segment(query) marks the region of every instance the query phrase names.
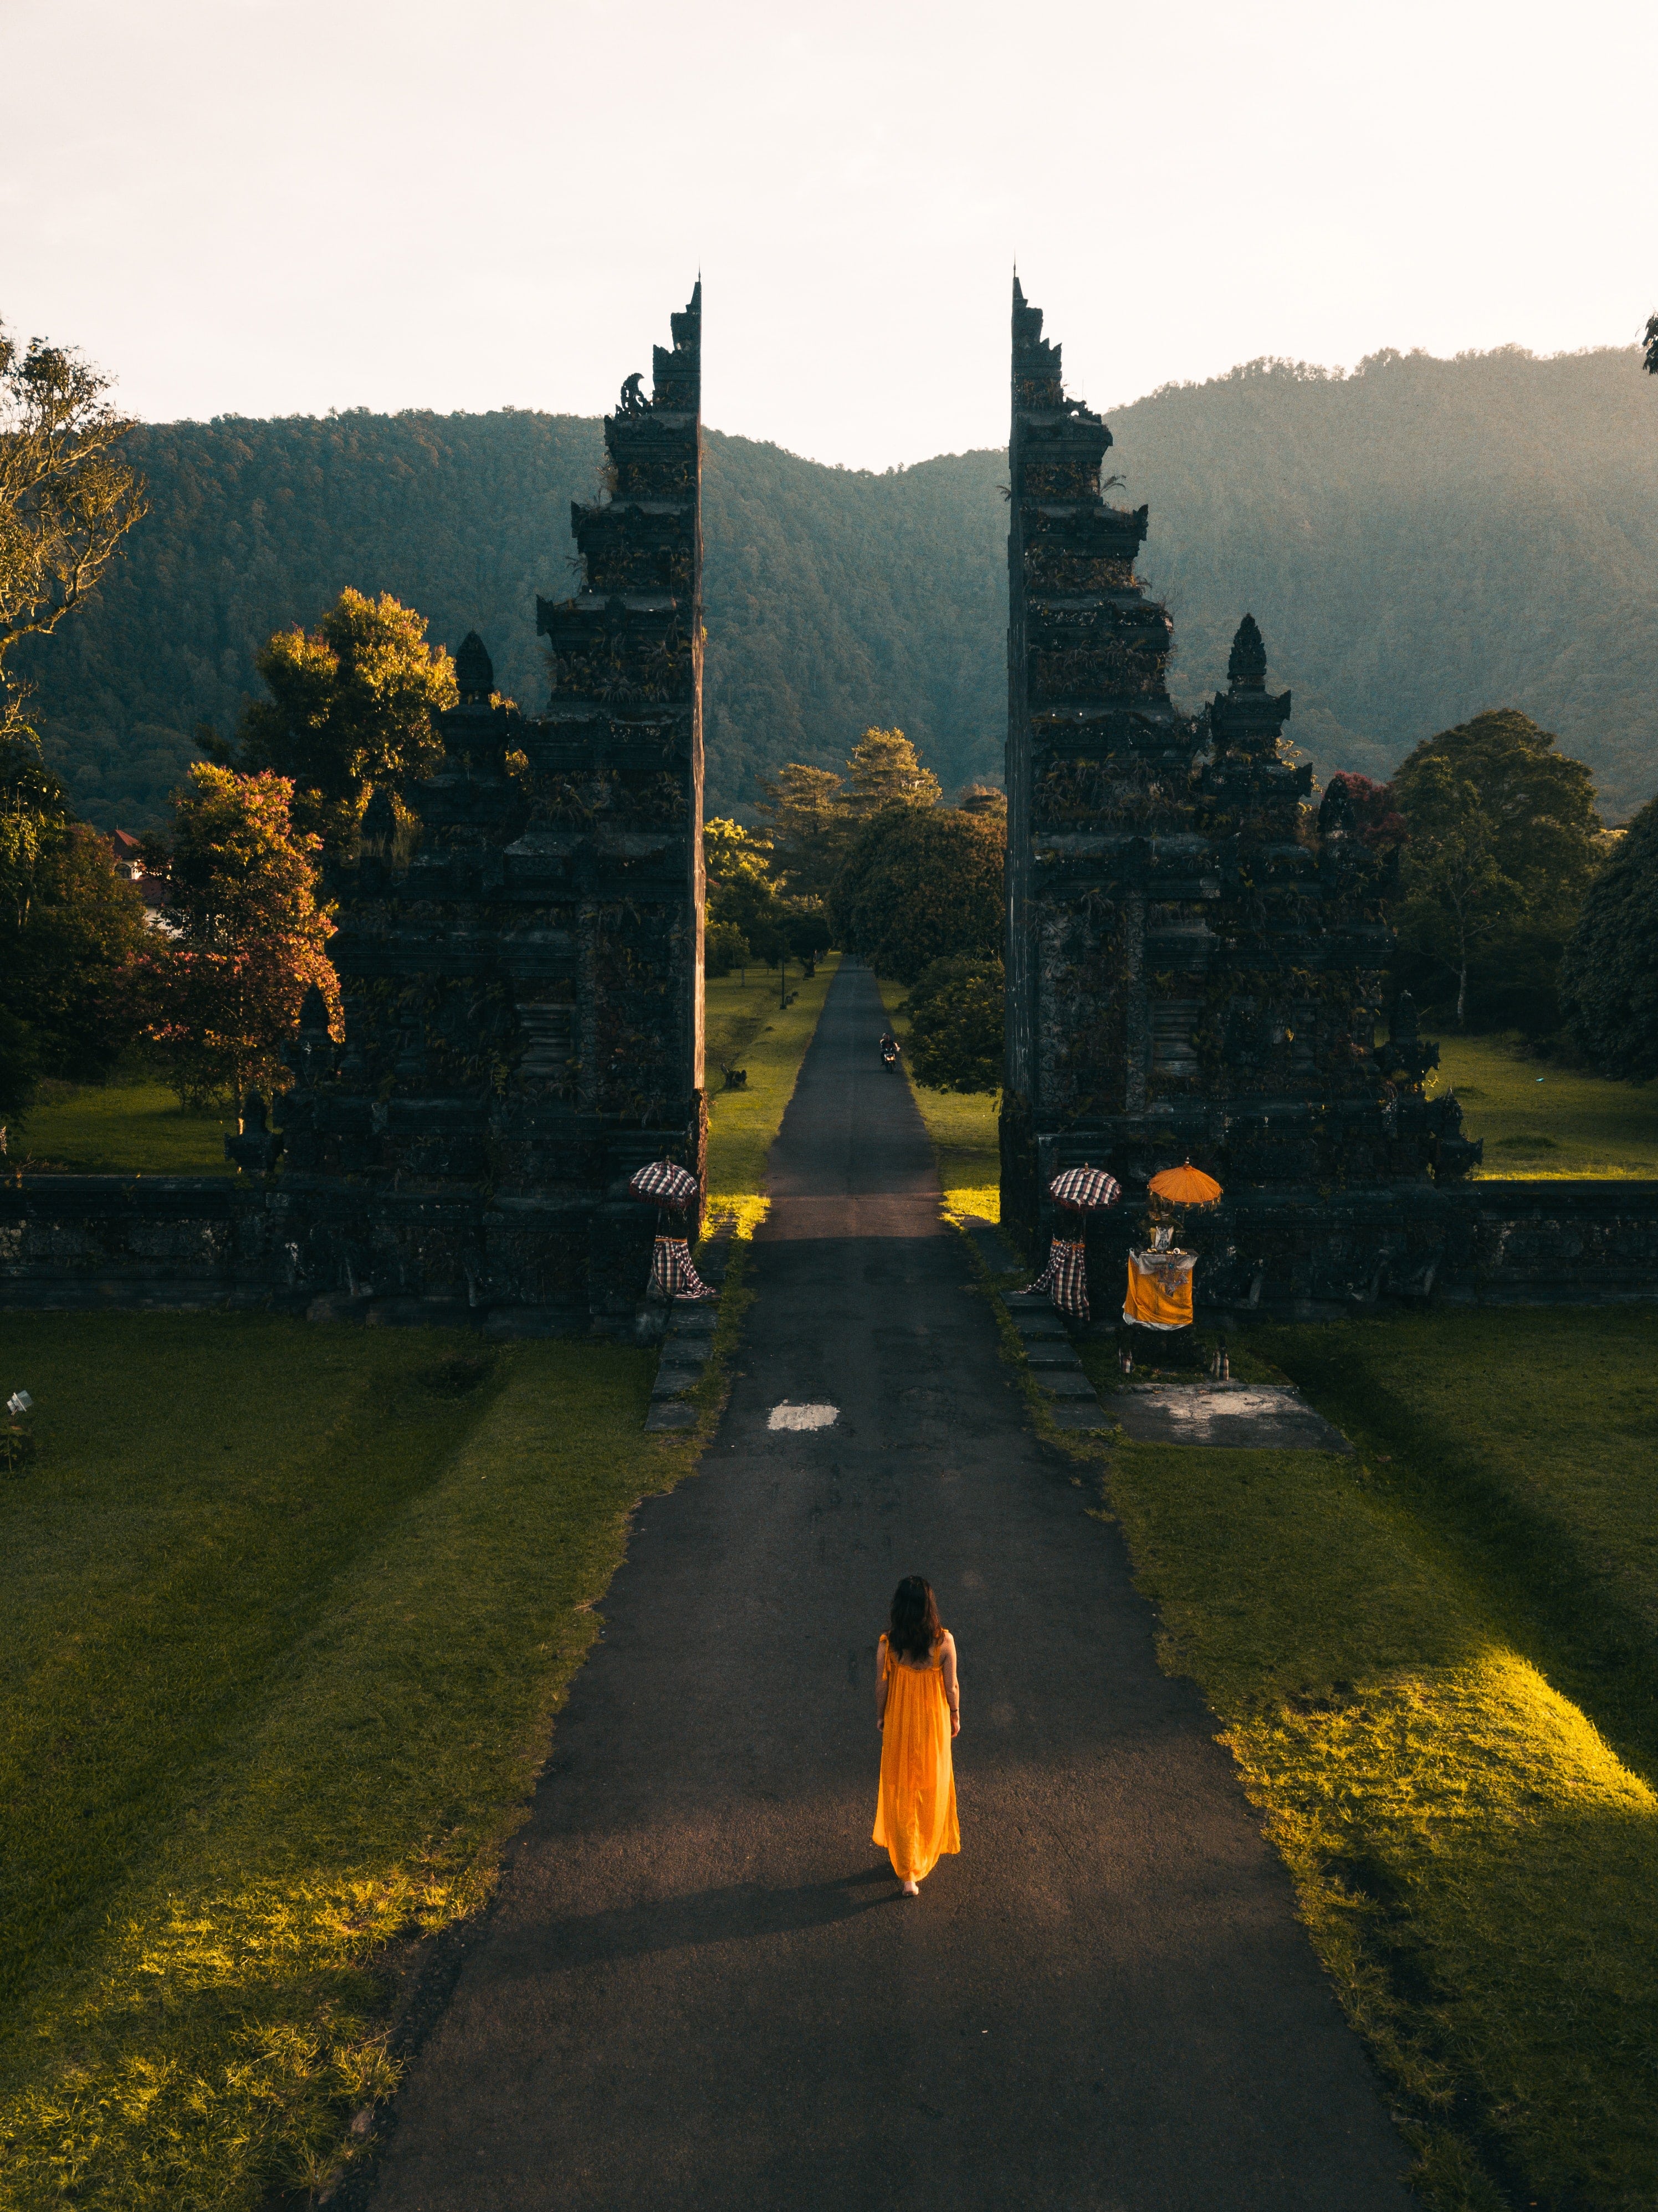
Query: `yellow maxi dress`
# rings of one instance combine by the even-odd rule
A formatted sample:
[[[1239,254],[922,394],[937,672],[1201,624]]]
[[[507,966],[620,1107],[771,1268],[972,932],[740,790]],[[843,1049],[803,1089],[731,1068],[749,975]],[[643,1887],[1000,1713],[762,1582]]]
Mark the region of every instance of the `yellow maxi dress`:
[[[950,1718],[940,1661],[919,1668],[894,1661],[884,1637],[878,1652],[888,1685],[873,1842],[887,1848],[893,1869],[901,1880],[922,1881],[943,1855],[960,1852],[960,1838],[951,1751]]]

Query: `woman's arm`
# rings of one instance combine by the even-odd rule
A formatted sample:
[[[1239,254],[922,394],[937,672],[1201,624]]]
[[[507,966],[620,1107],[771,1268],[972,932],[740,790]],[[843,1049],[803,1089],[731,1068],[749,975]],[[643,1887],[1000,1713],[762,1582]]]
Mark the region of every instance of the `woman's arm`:
[[[960,1735],[960,1696],[956,1647],[952,1635],[946,1632],[943,1646],[942,1668],[944,1690],[950,1713],[952,1739]]]
[[[878,1667],[877,1698],[878,1729],[884,1731],[884,1711],[888,1696],[888,1674],[889,1658],[887,1637],[884,1632],[878,1640],[877,1650]]]

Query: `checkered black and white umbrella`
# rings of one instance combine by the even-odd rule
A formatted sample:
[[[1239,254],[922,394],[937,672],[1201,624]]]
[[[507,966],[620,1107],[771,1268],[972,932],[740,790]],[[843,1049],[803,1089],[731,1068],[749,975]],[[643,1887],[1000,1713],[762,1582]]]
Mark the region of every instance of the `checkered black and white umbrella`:
[[[1118,1182],[1104,1170],[1085,1165],[1064,1171],[1050,1182],[1049,1193],[1057,1204],[1079,1209],[1101,1209],[1113,1204],[1121,1194]]]
[[[698,1187],[696,1178],[684,1168],[671,1161],[658,1160],[635,1172],[628,1187],[630,1194],[640,1200],[662,1206],[682,1208],[689,1205],[695,1198]]]

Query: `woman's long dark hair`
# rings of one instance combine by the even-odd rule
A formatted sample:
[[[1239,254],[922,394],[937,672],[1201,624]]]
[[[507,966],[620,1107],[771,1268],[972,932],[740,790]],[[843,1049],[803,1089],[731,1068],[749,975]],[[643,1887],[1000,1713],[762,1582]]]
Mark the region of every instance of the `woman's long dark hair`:
[[[898,1660],[929,1663],[944,1633],[931,1584],[921,1576],[908,1576],[899,1583],[891,1602],[888,1634],[890,1652]]]

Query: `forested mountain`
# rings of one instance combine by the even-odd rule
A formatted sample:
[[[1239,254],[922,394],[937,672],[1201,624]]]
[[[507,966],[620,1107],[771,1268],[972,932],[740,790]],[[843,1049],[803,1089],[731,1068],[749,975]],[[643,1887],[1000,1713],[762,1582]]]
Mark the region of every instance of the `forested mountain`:
[[[1658,781],[1658,398],[1631,349],[1539,360],[1516,350],[1442,360],[1384,354],[1344,377],[1271,362],[1155,394],[1110,416],[1124,501],[1152,507],[1144,568],[1176,616],[1175,695],[1193,705],[1221,680],[1228,642],[1246,608],[1266,630],[1274,681],[1297,690],[1291,731],[1320,766],[1384,773],[1420,738],[1490,706],[1518,706],[1594,766],[1609,818],[1621,819]],[[228,735],[255,684],[252,656],[275,628],[315,619],[347,582],[418,606],[451,647],[473,626],[490,646],[501,684],[533,711],[545,695],[533,599],[573,588],[568,500],[592,495],[603,452],[596,421],[511,411],[484,416],[371,415],[147,426],[137,436],[153,507],[89,611],[32,655],[38,720],[85,813],[106,827],[155,823],[203,720]],[[975,452],[879,475],[827,467],[717,432],[708,437],[705,489],[710,811],[748,810],[756,775],[789,757],[838,764],[865,724],[902,726],[947,786],[999,774],[1005,711],[1003,455]]]
[[[1266,635],[1272,679],[1298,690],[1291,730],[1325,772],[1341,765],[1382,775],[1418,739],[1489,708],[1519,707],[1594,769],[1608,819],[1621,820],[1658,787],[1658,391],[1633,349],[1536,359],[1517,349],[1447,360],[1382,355],[1343,380],[1281,365],[1253,365],[1218,381],[1163,391],[1112,417],[1125,499],[1152,505],[1144,570],[1164,591],[1176,621],[1175,691],[1195,694],[1219,683],[1238,611],[1253,611]]]

